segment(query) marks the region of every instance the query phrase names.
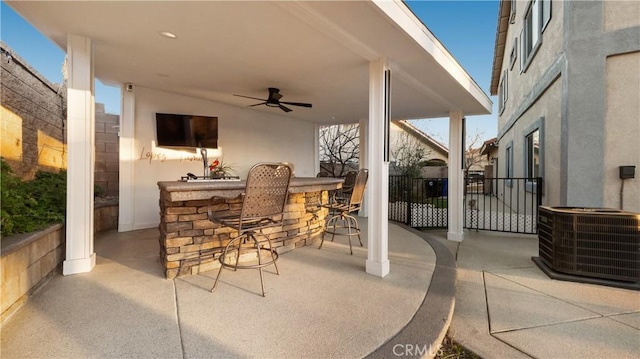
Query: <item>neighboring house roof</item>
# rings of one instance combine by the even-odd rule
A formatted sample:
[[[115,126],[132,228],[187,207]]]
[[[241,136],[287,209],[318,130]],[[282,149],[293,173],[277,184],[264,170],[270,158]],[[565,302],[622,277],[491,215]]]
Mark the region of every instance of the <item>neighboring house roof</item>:
[[[441,154],[448,157],[449,151],[447,147],[436,140],[413,125],[409,122],[405,120],[394,120],[393,123],[397,125],[399,128],[415,137],[421,142]]]
[[[498,144],[497,137],[493,138],[485,141],[482,146],[481,149],[481,155],[485,155],[498,148]]]
[[[496,37],[494,49],[494,56],[490,89],[491,95],[497,95],[505,49],[507,31],[509,24],[511,9],[511,0],[507,1],[501,0],[500,3],[498,13],[498,24],[496,33]]]

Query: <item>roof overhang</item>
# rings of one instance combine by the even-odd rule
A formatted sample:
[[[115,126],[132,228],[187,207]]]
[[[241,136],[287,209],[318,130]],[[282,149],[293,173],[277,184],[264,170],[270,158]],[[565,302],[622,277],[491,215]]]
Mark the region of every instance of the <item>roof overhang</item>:
[[[501,0],[500,3],[498,13],[498,19],[495,44],[494,49],[494,55],[490,88],[491,95],[497,95],[500,76],[505,50],[507,32],[509,24],[511,11],[511,1],[507,1]]]
[[[492,151],[497,149],[498,147],[498,143],[497,138],[493,138],[485,141],[482,146],[480,150],[480,154],[483,155],[489,154]]]
[[[421,130],[405,120],[392,121],[403,130],[412,135],[416,138],[421,142],[438,152],[442,155],[447,156],[449,155],[449,149],[444,145],[439,142]]]
[[[151,2],[84,1],[80,2],[6,1],[9,5],[65,51],[68,33],[93,39],[96,77],[105,83],[118,84],[128,83],[245,108],[259,101],[233,96],[237,94],[266,99],[268,86],[280,88],[284,101],[313,103],[313,108],[292,107],[293,112],[285,113],[276,108],[263,106],[249,108],[320,124],[352,123],[368,116],[369,62],[379,58],[388,58],[392,71],[392,118],[413,119],[449,116],[450,111],[460,111],[466,115],[489,114],[492,106],[490,99],[402,1],[370,1],[326,2],[263,1]],[[174,40],[161,36],[161,31],[170,31],[177,36]]]

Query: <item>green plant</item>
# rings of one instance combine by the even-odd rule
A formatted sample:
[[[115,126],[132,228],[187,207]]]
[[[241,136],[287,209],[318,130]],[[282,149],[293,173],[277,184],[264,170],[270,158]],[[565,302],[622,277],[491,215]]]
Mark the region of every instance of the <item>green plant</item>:
[[[467,349],[452,339],[447,332],[447,334],[443,341],[440,349],[437,353],[435,357],[437,359],[481,359],[481,357]]]
[[[210,176],[211,178],[227,176],[233,176],[237,175],[237,171],[235,169],[232,164],[225,163],[223,159],[220,160],[216,159],[209,166]]]
[[[102,187],[98,185],[94,185],[94,198],[100,197],[104,197],[106,193],[106,190]]]
[[[12,170],[4,160],[0,160],[1,164],[0,179],[0,224],[2,237],[8,236],[19,233],[26,233],[38,230],[53,222],[64,221],[66,208],[66,171],[61,171],[57,174],[39,171],[33,180],[23,182],[13,174]]]

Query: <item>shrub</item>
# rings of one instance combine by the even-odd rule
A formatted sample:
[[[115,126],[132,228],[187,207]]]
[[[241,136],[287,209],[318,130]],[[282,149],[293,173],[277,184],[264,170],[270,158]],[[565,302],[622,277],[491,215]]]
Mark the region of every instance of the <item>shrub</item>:
[[[2,237],[20,233],[27,233],[42,229],[51,223],[64,221],[66,208],[66,171],[61,171],[57,174],[39,171],[33,180],[23,182],[13,174],[8,164],[2,159],[0,177],[0,224]]]

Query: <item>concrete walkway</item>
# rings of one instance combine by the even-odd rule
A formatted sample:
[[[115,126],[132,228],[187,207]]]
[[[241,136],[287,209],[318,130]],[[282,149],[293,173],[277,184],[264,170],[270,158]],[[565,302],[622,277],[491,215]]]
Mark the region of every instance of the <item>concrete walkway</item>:
[[[321,251],[311,245],[281,255],[278,264],[281,273],[278,277],[268,266],[265,275],[266,298],[261,297],[259,276],[256,270],[224,271],[217,289],[212,295],[209,291],[217,271],[170,280],[163,278],[159,262],[157,230],[101,234],[96,240],[97,265],[92,272],[70,276],[55,276],[34,295],[2,328],[1,358],[224,358],[247,357],[270,358],[329,358],[392,357],[396,353],[421,355],[441,342],[452,315],[455,273],[452,257],[443,245],[435,246],[451,258],[448,268],[436,270],[445,289],[434,294],[430,286],[436,266],[436,255],[432,247],[416,233],[390,223],[390,245],[391,274],[382,279],[365,273],[366,248],[354,246],[354,255],[350,257],[346,240],[338,237],[335,242],[326,241]],[[406,351],[404,343],[421,347],[419,351]],[[360,219],[365,229],[367,219]]]
[[[459,244],[445,241],[446,232],[429,232],[429,235],[445,243],[457,257],[456,306],[449,333],[452,338],[484,358],[640,358],[640,292],[591,284],[584,284],[549,279],[532,261],[531,257],[538,255],[538,236],[530,236],[469,231],[465,235],[465,240]]]

